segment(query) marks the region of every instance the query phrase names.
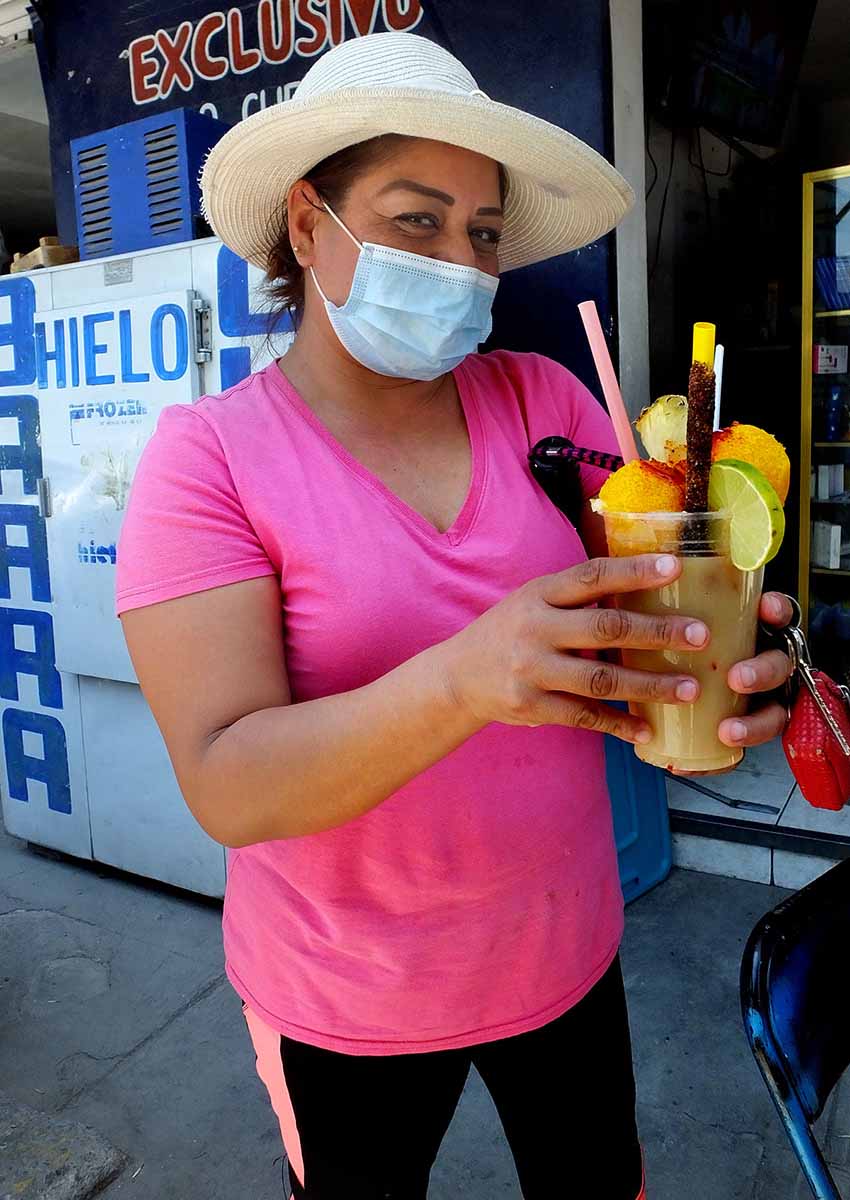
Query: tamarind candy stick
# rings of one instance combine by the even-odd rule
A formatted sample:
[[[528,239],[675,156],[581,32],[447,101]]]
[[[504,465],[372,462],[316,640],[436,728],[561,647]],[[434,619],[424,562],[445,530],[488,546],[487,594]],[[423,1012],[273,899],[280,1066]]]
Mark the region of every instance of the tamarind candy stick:
[[[687,445],[685,491],[685,511],[690,512],[705,512],[708,508],[708,492],[714,418],[715,375],[711,368],[700,362],[694,362],[691,367],[688,392]]]

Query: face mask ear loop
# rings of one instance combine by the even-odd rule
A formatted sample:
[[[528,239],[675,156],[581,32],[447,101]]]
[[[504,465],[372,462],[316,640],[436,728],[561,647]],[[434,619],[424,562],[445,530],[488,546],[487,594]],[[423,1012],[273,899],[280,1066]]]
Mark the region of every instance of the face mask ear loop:
[[[345,232],[358,248],[359,250],[363,250],[363,246],[336,214],[324,198],[322,199],[325,209],[342,230]]]
[[[359,249],[361,251],[364,247],[335,213],[323,196],[322,201],[328,213],[339,226],[349,237]],[[327,306],[329,302],[318,282],[314,269],[311,264],[310,271],[314,283],[320,296]]]
[[[318,282],[314,269],[311,264],[309,269],[315,286],[324,303],[327,305],[329,302],[326,296]]]

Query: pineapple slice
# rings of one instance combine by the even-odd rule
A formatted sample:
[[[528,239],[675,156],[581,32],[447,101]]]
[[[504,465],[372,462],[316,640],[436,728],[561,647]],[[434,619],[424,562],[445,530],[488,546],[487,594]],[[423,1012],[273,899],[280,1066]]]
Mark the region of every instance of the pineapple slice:
[[[643,410],[634,425],[650,458],[671,465],[685,461],[687,450],[687,418],[688,410],[687,397],[680,395],[664,395]]]

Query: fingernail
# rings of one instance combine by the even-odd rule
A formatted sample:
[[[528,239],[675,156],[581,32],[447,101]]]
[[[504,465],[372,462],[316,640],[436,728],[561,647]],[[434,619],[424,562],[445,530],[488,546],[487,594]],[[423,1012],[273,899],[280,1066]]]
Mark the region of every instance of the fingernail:
[[[656,559],[655,565],[656,571],[659,575],[666,576],[670,575],[675,571],[677,563],[675,557],[668,555],[662,555]]]
[[[642,729],[636,734],[634,739],[637,744],[646,744],[652,739],[652,732],[648,729]]]
[[[690,679],[681,681],[676,687],[675,694],[678,699],[684,701],[691,701],[695,699],[697,695],[698,689],[696,682]]]
[[[740,721],[733,721],[730,728],[729,735],[733,741],[741,741],[746,737],[747,731],[746,725]]]
[[[708,637],[708,629],[703,623],[695,622],[686,627],[685,634],[686,640],[691,644],[695,646],[700,646],[704,645]]]
[[[739,675],[741,683],[746,687],[750,687],[754,685],[756,681],[756,671],[750,666],[741,666],[739,669]]]

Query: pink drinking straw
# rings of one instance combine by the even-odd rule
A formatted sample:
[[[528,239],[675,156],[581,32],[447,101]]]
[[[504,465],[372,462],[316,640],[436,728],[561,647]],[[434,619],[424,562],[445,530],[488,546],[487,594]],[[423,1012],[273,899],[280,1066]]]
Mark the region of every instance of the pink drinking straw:
[[[639,458],[630,421],[625,406],[594,301],[590,300],[577,305],[582,319],[621,455],[625,463]]]

